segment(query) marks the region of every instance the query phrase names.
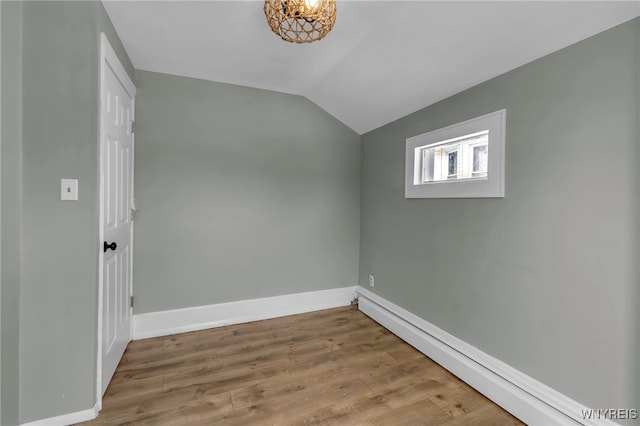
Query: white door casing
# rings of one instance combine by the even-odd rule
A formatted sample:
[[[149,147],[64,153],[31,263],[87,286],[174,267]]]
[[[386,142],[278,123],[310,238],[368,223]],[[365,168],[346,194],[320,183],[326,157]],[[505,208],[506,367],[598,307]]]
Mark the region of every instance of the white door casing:
[[[101,33],[100,94],[100,208],[99,235],[100,239],[99,274],[97,389],[98,408],[101,408],[101,399],[132,335],[132,309],[130,301],[132,294],[133,198],[133,161],[134,139],[132,128],[136,88],[118,59],[105,35]]]

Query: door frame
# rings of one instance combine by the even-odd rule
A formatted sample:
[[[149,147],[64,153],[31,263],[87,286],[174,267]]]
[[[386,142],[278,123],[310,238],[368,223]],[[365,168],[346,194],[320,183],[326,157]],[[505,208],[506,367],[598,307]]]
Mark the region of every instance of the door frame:
[[[100,45],[99,70],[100,74],[99,87],[99,101],[98,116],[99,124],[98,147],[98,171],[99,213],[98,236],[98,304],[97,327],[97,351],[96,374],[96,407],[99,412],[102,407],[102,364],[103,348],[102,341],[103,319],[103,287],[104,259],[102,246],[104,239],[104,231],[103,227],[104,217],[104,200],[103,145],[103,138],[104,132],[102,116],[103,110],[103,96],[106,80],[105,67],[109,65],[126,90],[132,97],[132,120],[135,120],[135,103],[136,87],[123,66],[105,34],[100,33]],[[134,178],[135,134],[131,131],[131,150],[132,154],[131,163],[131,204],[132,212],[135,211],[134,196]],[[133,220],[131,224],[130,249],[130,264],[129,295],[131,299],[133,288]],[[133,308],[129,305],[131,322],[130,339],[133,335]]]

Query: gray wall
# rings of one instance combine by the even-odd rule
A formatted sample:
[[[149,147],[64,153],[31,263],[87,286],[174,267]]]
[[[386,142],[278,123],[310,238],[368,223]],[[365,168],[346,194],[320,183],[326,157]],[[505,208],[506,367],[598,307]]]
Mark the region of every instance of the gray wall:
[[[116,32],[110,19],[104,8],[102,1],[97,1],[97,29],[98,45],[100,42],[100,33],[105,33],[106,36],[128,75],[133,79],[135,75],[135,71],[131,61],[117,33]],[[99,56],[99,49],[93,53]]]
[[[631,374],[635,381],[635,386],[630,393],[630,400],[635,401],[635,405],[640,407],[640,308],[640,262],[636,262],[636,266],[635,271],[637,280],[635,287],[635,298],[630,299],[636,301],[633,310],[636,318],[635,325],[635,330],[631,335],[636,337],[632,341],[632,347],[635,353],[635,361],[632,362],[633,369]],[[636,50],[637,54],[636,59],[636,98],[639,111],[640,109],[640,22],[637,22],[636,31]],[[638,217],[635,223],[636,233],[640,246],[640,217]],[[637,121],[638,141],[640,145],[640,117],[638,117]],[[638,157],[638,164],[640,164],[640,151]],[[638,197],[639,209],[640,211],[640,197]],[[637,114],[640,116],[640,110]]]
[[[136,217],[134,262],[136,313],[156,311],[355,285],[358,279],[359,209],[359,136],[305,98],[274,92],[136,70],[137,98],[136,170],[135,195],[139,213]]]
[[[9,426],[18,424],[18,397],[19,377],[18,373],[19,357],[19,293],[20,257],[20,203],[21,83],[21,50],[20,46],[22,2],[0,2],[1,14],[1,67],[1,101],[2,125],[0,139],[2,144],[0,148],[1,168],[1,239],[2,251],[0,260],[2,265],[0,278],[1,286],[1,346],[2,350],[0,367],[2,379],[0,390],[2,409],[0,417],[0,424]]]
[[[368,274],[374,274],[376,286],[372,290],[469,343],[579,401],[596,408],[639,406],[631,378],[634,348],[639,344],[634,320],[633,290],[637,286],[639,189],[638,84],[638,23],[636,19],[517,69],[362,136],[362,181],[360,285],[367,287]],[[405,138],[503,108],[507,108],[506,177],[506,199],[403,199]]]
[[[2,425],[14,425],[18,423],[18,371],[20,270],[20,176],[21,104],[21,50],[20,46],[22,15],[22,4],[18,2],[1,2],[2,12],[2,82],[2,124],[1,145],[2,218],[0,224],[2,228],[2,273],[0,277],[2,284],[1,290],[2,336],[2,379],[0,391],[2,399],[2,413],[0,419]]]
[[[99,95],[99,31],[105,31],[131,74],[132,70],[100,2],[25,2],[22,6],[22,91],[21,96],[23,121],[21,147],[21,203],[21,247],[19,335],[19,393],[20,423],[91,408],[95,402],[97,290],[98,228],[98,117]],[[62,177],[79,179],[79,202],[63,202],[59,200],[59,182]],[[3,240],[5,236],[5,225],[3,221]],[[3,201],[3,220],[6,206]]]

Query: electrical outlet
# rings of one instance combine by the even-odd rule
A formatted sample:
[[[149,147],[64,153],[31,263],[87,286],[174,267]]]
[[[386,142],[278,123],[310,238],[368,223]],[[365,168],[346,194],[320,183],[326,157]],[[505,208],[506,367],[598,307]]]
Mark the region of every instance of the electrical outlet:
[[[373,287],[375,286],[374,283],[375,279],[374,281],[374,277],[373,275],[369,275],[369,286]]]

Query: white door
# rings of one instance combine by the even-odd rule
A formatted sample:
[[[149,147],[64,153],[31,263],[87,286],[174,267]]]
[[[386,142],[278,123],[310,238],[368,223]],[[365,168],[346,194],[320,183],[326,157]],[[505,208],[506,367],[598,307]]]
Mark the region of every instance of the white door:
[[[101,85],[101,135],[100,139],[101,161],[101,231],[103,239],[102,252],[101,328],[101,389],[100,397],[106,389],[132,335],[132,259],[133,177],[133,130],[135,88],[103,34],[102,38]]]

